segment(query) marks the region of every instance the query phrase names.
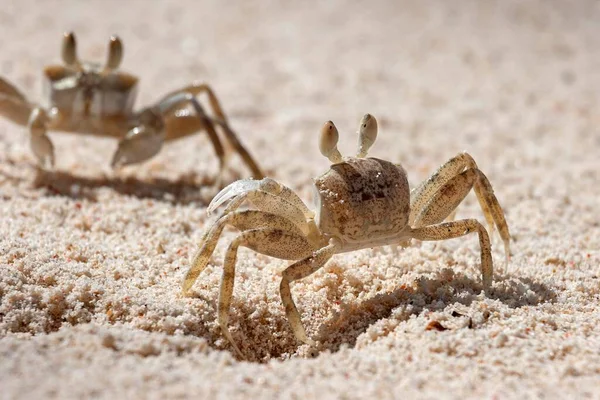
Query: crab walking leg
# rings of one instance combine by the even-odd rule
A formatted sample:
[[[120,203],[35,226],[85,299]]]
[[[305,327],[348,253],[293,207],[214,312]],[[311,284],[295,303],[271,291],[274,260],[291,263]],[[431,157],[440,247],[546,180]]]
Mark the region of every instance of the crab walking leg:
[[[237,251],[240,246],[247,247],[259,253],[282,259],[296,259],[304,257],[313,250],[307,240],[298,234],[289,232],[279,229],[266,228],[264,229],[255,229],[244,232],[231,242],[226,252],[220,290],[218,308],[218,321],[223,333],[235,349],[239,356],[243,357],[242,353],[233,340],[228,328],[229,312],[233,293],[235,272],[235,266],[237,259]]]
[[[294,302],[291,292],[290,283],[308,276],[320,269],[336,252],[340,245],[336,239],[331,239],[328,245],[316,251],[310,256],[291,265],[283,271],[280,287],[280,293],[285,309],[286,315],[296,338],[300,341],[310,345],[315,345],[314,341],[308,337],[301,321],[301,317]]]
[[[507,262],[510,254],[509,244],[510,238],[508,226],[505,219],[503,211],[485,174],[479,169],[471,156],[466,152],[460,154],[446,162],[428,179],[412,191],[411,202],[411,211],[409,222],[412,226],[422,226],[439,222],[452,215],[458,205],[464,198],[473,187],[491,232],[496,226],[504,245]],[[421,218],[431,213],[430,207],[434,202],[439,201],[441,197],[451,201],[442,207],[448,212],[442,218],[438,214],[430,215],[432,219],[425,223]],[[458,176],[461,171],[468,174],[469,183],[467,185],[462,181],[451,184],[449,183]],[[452,199],[459,200],[454,203]],[[455,183],[459,184],[457,188]]]
[[[176,93],[163,99],[156,107],[160,110],[162,115],[169,113],[174,110],[175,110],[183,104],[187,103],[191,104],[195,112],[196,116],[202,124],[213,146],[215,152],[219,160],[219,174],[222,174],[225,164],[225,152],[223,146],[211,120],[206,113],[203,108],[193,94],[182,92],[184,93]]]
[[[414,239],[425,241],[434,241],[445,240],[460,237],[473,232],[477,232],[481,251],[481,268],[484,291],[488,292],[491,288],[493,273],[493,262],[491,252],[491,243],[486,229],[476,219],[466,219],[457,221],[441,223],[440,224],[411,229],[411,234]]]
[[[453,177],[449,180],[437,191],[429,198],[427,203],[424,204],[422,208],[413,210],[414,215],[414,219],[412,226],[416,228],[439,223],[448,217],[457,207],[461,203],[472,188],[477,176],[476,170],[469,169]]]
[[[227,118],[213,89],[208,84],[196,82],[183,88],[175,90],[169,93],[163,97],[163,100],[178,94],[183,93],[191,93],[194,97],[200,94],[205,93],[207,94],[213,113],[220,119],[223,121],[227,121]]]
[[[38,107],[33,110],[29,119],[29,123],[28,123],[30,134],[30,146],[34,154],[42,166],[53,166],[55,161],[54,154],[54,148],[52,143],[47,135],[47,127],[50,121],[46,113],[43,109]]]
[[[218,219],[208,230],[204,235],[201,241],[201,245],[194,257],[182,285],[182,291],[184,295],[188,294],[190,289],[200,274],[208,264],[223,230],[226,225],[230,225],[242,231],[265,228],[276,229],[292,233],[302,237],[302,232],[290,221],[278,215],[256,210],[245,210],[227,214]]]
[[[468,167],[477,168],[475,161],[468,153],[464,152],[451,158],[442,165],[427,179],[411,191],[411,209],[416,210],[422,209],[432,196],[451,179]],[[416,216],[411,213],[410,224],[412,224]]]
[[[33,107],[31,104],[22,101],[18,98],[10,95],[5,94],[0,91],[0,114],[15,123],[22,126],[27,126]]]
[[[34,107],[17,88],[7,81],[0,77],[0,114],[6,117],[15,123],[23,126],[27,126]]]
[[[489,225],[492,225],[492,220],[495,225],[503,242],[507,266],[510,258],[510,235],[508,226],[502,209],[494,193],[494,191],[489,181],[485,175],[481,170],[477,169],[477,178],[474,188],[480,205],[483,211]]]
[[[0,95],[4,95],[15,99],[20,101],[24,103],[28,103],[28,102],[25,96],[13,85],[1,77],[0,78]]]
[[[203,93],[207,94],[211,108],[217,118],[211,119],[207,117],[209,123],[215,124],[221,127],[229,142],[238,153],[251,171],[254,178],[259,179],[265,176],[256,162],[239,140],[237,135],[228,124],[228,120],[223,110],[217,97],[212,89],[208,84],[202,83],[195,83],[184,88],[171,92],[161,100],[164,101],[171,97],[181,95],[181,94],[195,96]],[[211,128],[214,130],[214,126]]]
[[[229,125],[227,121],[216,119],[214,119],[213,122],[221,127],[223,131],[229,142],[234,149],[240,156],[246,165],[250,170],[254,178],[259,179],[263,178],[264,174],[261,169],[256,162],[249,152],[240,141],[237,134],[233,130]]]

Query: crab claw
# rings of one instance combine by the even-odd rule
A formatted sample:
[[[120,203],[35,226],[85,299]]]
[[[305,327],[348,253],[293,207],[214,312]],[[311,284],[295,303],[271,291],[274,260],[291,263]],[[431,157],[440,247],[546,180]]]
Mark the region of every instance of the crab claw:
[[[54,147],[48,136],[44,134],[44,135],[35,136],[31,136],[30,142],[30,146],[32,150],[39,162],[42,167],[48,167],[52,168],[55,162],[54,151]]]
[[[260,189],[263,180],[243,179],[234,182],[222,189],[211,201],[207,209],[207,213],[210,214],[214,212],[217,208],[226,203],[232,201],[240,196],[252,191]]]
[[[52,143],[46,133],[47,126],[49,119],[45,111],[40,108],[36,108],[32,111],[28,122],[30,133],[30,147],[42,167],[53,167],[55,159],[54,156],[54,148]]]
[[[134,128],[119,142],[118,147],[112,158],[111,167],[116,168],[145,161],[158,153],[162,146],[163,140],[163,136],[152,132],[148,132],[142,128]]]
[[[111,167],[116,168],[145,161],[158,153],[161,148],[164,141],[164,126],[161,120],[150,111],[146,111],[140,115],[140,125],[130,130],[120,142],[111,162]]]

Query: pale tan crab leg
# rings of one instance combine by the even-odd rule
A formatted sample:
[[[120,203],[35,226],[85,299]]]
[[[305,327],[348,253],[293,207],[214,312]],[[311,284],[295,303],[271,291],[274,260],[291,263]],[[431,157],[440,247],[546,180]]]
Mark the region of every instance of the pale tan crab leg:
[[[5,80],[1,77],[0,78],[0,95],[2,95],[15,98],[15,100],[19,100],[27,104],[27,100],[25,96],[13,85]]]
[[[271,213],[255,210],[247,210],[230,213],[221,217],[206,231],[201,240],[200,247],[193,259],[190,267],[184,279],[182,286],[183,295],[187,295],[192,286],[200,274],[207,266],[225,226],[230,225],[242,231],[250,229],[269,228],[283,230],[301,236],[302,232],[291,222],[285,218]]]
[[[475,219],[459,220],[411,229],[411,236],[417,240],[428,241],[434,241],[445,240],[459,237],[474,232],[478,234],[481,253],[481,268],[483,287],[487,293],[491,288],[493,273],[493,262],[491,252],[491,243],[486,229]]]
[[[495,195],[492,187],[488,179],[478,167],[474,160],[468,153],[464,152],[457,155],[446,162],[425,181],[413,190],[411,194],[411,211],[409,222],[411,226],[417,227],[440,222],[452,215],[456,208],[473,187],[482,210],[490,229],[496,227],[504,244],[505,254],[508,262],[510,254],[509,244],[510,240],[509,230],[501,207]]]
[[[287,317],[296,338],[300,341],[310,345],[315,345],[315,342],[308,337],[301,321],[301,317],[294,302],[291,292],[290,283],[308,276],[320,269],[336,252],[339,249],[340,245],[336,239],[331,239],[328,245],[320,249],[315,251],[309,256],[291,265],[283,271],[280,286],[280,293],[285,309]]]
[[[28,102],[24,95],[15,87],[0,77],[0,114],[6,117],[12,121],[22,126],[28,126],[30,134],[30,146],[40,165],[50,167],[54,165],[54,148],[47,134],[48,125],[50,124],[50,120],[45,110]]]
[[[220,119],[226,122],[227,118],[224,112],[216,95],[212,89],[208,84],[204,83],[194,82],[192,84],[180,89],[175,90],[171,92],[164,96],[161,102],[175,95],[182,93],[191,93],[194,97],[200,95],[198,94],[206,93],[208,97],[213,113]]]
[[[259,253],[274,257],[281,259],[296,259],[304,257],[312,253],[313,249],[307,240],[302,236],[279,229],[268,228],[248,230],[242,233],[232,241],[227,250],[224,261],[224,267],[220,291],[218,310],[218,318],[219,324],[224,334],[233,346],[240,357],[242,357],[242,353],[236,345],[232,338],[228,328],[229,313],[234,285],[235,271],[235,266],[237,258],[237,251],[240,246],[249,248]]]
[[[193,83],[193,84],[181,89],[173,91],[165,96],[161,102],[171,97],[184,93],[188,93],[195,97],[200,94],[205,93],[207,94],[211,108],[216,118],[207,117],[207,121],[204,122],[202,126],[193,125],[186,127],[182,127],[186,122],[179,122],[178,125],[182,129],[179,134],[174,128],[172,134],[168,137],[175,139],[180,137],[189,135],[203,128],[208,129],[207,123],[212,124],[210,128],[214,130],[214,123],[222,128],[223,132],[227,138],[229,143],[240,156],[251,171],[254,178],[259,179],[265,176],[264,174],[252,156],[239,140],[238,136],[229,125],[228,120],[215,93],[209,85],[204,83]]]
[[[28,125],[29,118],[34,108],[34,106],[28,102],[24,95],[14,86],[1,77],[0,78],[0,114],[17,124],[24,126]]]

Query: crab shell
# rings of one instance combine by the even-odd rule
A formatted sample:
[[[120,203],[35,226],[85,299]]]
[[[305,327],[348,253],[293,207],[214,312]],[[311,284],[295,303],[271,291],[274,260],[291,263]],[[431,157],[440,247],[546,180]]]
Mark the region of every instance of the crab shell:
[[[314,180],[316,191],[315,199],[317,211],[316,222],[322,234],[335,237],[343,242],[344,251],[370,246],[360,245],[383,239],[397,236],[407,227],[410,209],[410,191],[405,170],[401,165],[375,158],[347,158],[342,162],[331,166],[329,170]]]
[[[46,67],[44,71],[45,84],[44,88],[46,96],[49,100],[51,108],[56,108],[67,120],[63,122],[62,130],[75,132],[86,131],[95,134],[110,132],[119,128],[110,129],[104,125],[112,123],[124,125],[119,129],[128,129],[128,119],[132,111],[137,94],[138,80],[135,76],[122,72],[116,72],[112,70],[104,70],[102,66],[91,63],[80,63],[77,68],[66,66],[57,65]]]

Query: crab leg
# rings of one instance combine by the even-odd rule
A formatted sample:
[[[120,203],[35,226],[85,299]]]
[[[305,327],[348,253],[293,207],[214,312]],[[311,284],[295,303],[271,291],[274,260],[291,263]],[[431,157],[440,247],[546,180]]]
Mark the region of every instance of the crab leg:
[[[336,252],[340,246],[336,239],[331,239],[328,245],[314,252],[309,256],[291,265],[283,271],[282,278],[280,285],[280,294],[285,308],[286,314],[295,336],[298,340],[310,345],[314,345],[316,343],[308,337],[302,324],[300,314],[298,311],[291,294],[290,283],[308,276],[320,269]]]
[[[510,238],[509,230],[501,207],[494,193],[492,186],[483,172],[479,170],[473,158],[466,152],[453,157],[444,164],[425,181],[413,190],[411,194],[411,211],[409,222],[413,228],[440,222],[449,217],[453,218],[453,212],[468,193],[473,188],[487,222],[491,230],[496,227],[503,241],[507,260],[510,254],[509,244]]]
[[[206,113],[194,95],[186,92],[176,92],[171,95],[166,97],[158,103],[156,107],[164,117],[175,111],[183,105],[187,103],[191,104],[195,112],[195,116],[203,128],[205,129],[219,160],[219,171],[221,173],[225,165],[225,152],[223,146],[211,120]]]
[[[303,237],[294,233],[279,229],[266,228],[245,231],[233,240],[226,251],[224,262],[224,267],[220,290],[218,310],[218,318],[219,324],[224,334],[228,340],[233,346],[240,357],[242,357],[242,353],[236,345],[232,338],[228,328],[229,313],[234,285],[235,270],[235,266],[237,259],[237,251],[240,246],[249,248],[259,253],[282,259],[296,259],[304,257],[311,253],[313,249],[309,242]]]
[[[434,194],[447,182],[467,167],[477,168],[475,161],[468,153],[463,152],[448,160],[442,165],[426,180],[411,191],[411,209],[420,211]],[[411,213],[410,222],[412,224],[416,216]]]
[[[25,96],[13,85],[1,77],[0,78],[0,94],[15,98],[27,104],[27,100]]]
[[[237,135],[230,127],[226,116],[215,93],[209,85],[204,83],[195,83],[184,88],[172,92],[166,95],[160,102],[161,103],[172,97],[183,94],[187,94],[194,97],[202,93],[206,93],[212,110],[216,118],[207,117],[201,126],[197,126],[192,131],[192,126],[185,127],[182,133],[190,134],[202,128],[215,130],[214,125],[221,127],[228,141],[235,150],[241,157],[251,171],[254,177],[259,179],[263,177],[264,175],[259,166],[239,140]],[[182,137],[174,129],[173,138]],[[185,118],[185,115],[174,119]],[[177,125],[183,125],[183,122]]]
[[[189,93],[195,97],[200,94],[205,93],[207,94],[211,107],[214,113],[217,117],[223,121],[227,121],[226,115],[225,115],[218,99],[211,87],[205,83],[194,82],[192,84],[180,89],[171,92],[164,96],[161,102],[175,95],[182,93]]]
[[[184,295],[188,294],[190,289],[200,274],[208,264],[223,230],[226,225],[231,225],[242,231],[251,229],[268,228],[282,230],[298,236],[303,236],[302,232],[291,222],[284,217],[263,211],[253,210],[246,210],[227,214],[218,219],[208,230],[203,236],[201,242],[201,246],[195,255],[182,285],[182,291]]]
[[[30,137],[30,146],[39,163],[43,166],[54,166],[54,148],[47,134],[48,126],[51,122],[45,110],[28,102],[24,95],[15,87],[0,77],[0,114],[8,118],[12,121],[20,125],[29,127]]]
[[[34,108],[34,106],[28,102],[24,95],[14,86],[2,78],[0,76],[0,114],[6,117],[12,121],[22,126],[27,126],[28,124],[29,118]]]
[[[486,292],[490,291],[493,274],[493,264],[491,252],[491,243],[486,229],[475,219],[468,219],[456,221],[448,222],[411,229],[412,237],[419,240],[428,241],[434,241],[445,240],[459,237],[474,232],[478,233],[481,252],[481,267],[483,286]]]

